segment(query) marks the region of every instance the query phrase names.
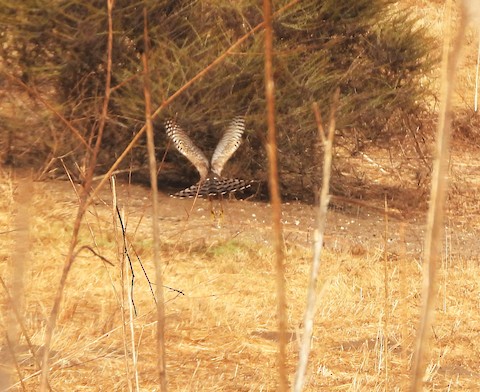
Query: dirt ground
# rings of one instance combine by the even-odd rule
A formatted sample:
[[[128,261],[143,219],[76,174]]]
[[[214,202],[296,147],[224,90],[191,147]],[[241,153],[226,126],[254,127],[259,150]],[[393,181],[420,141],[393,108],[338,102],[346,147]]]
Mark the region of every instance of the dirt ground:
[[[165,290],[167,375],[170,391],[274,391],[277,387],[277,337],[275,268],[272,247],[270,204],[255,200],[225,200],[220,228],[212,221],[209,202],[174,199],[162,188],[159,197],[160,242]],[[306,391],[403,391],[409,388],[411,362],[421,300],[422,253],[426,220],[425,205],[414,201],[402,210],[402,194],[397,196],[387,225],[383,214],[384,202],[380,194],[356,204],[333,198],[328,217],[311,356],[308,368]],[[86,245],[110,262],[106,263],[86,248],[79,253],[69,274],[51,347],[50,385],[54,391],[159,391],[156,363],[156,329],[152,253],[151,191],[147,187],[119,182],[116,189],[121,216],[126,226],[127,246],[132,268],[126,262],[118,218],[112,207],[112,192],[107,185],[100,191],[83,222],[78,246]],[[454,130],[454,152],[450,164],[451,186],[438,280],[438,295],[425,383],[427,391],[478,391],[480,383],[480,280],[478,231],[480,227],[479,167],[476,126],[472,126],[468,138]],[[6,294],[11,289],[16,266],[24,265],[19,308],[36,357],[40,357],[50,314],[72,234],[79,199],[68,181],[35,182],[30,186],[21,183],[26,173],[3,166],[0,170],[0,277],[7,283],[0,296],[0,332],[12,329],[12,306]],[[286,264],[289,343],[287,349],[287,370],[290,383],[295,372],[311,258],[312,236],[316,212],[312,205],[286,201],[282,206]],[[0,338],[0,391],[37,391],[39,386],[39,368],[22,334],[16,347],[8,345],[3,332]],[[456,105],[468,112],[473,102],[478,35],[472,28],[468,33],[464,64],[459,73]],[[356,166],[368,173],[367,187],[390,185],[402,180],[403,170],[389,166],[392,158],[368,151],[370,161],[360,158]],[[443,2],[407,0],[404,5],[415,7],[421,20],[441,38],[443,34]],[[438,74],[427,76],[439,85]]]
[[[271,211],[268,203],[251,200],[227,200],[223,202],[224,215],[220,228],[212,221],[209,202],[174,199],[161,191],[159,201],[161,256],[164,269],[168,371],[171,391],[271,391],[276,389],[276,364],[275,272],[271,240],[270,219]],[[308,391],[346,390],[350,391],[405,390],[420,301],[422,249],[425,213],[417,212],[404,221],[393,217],[389,221],[386,242],[384,215],[365,206],[336,203],[329,212],[316,323],[307,387]],[[155,306],[146,276],[153,282],[150,189],[120,182],[116,187],[118,204],[125,223],[135,279],[133,289],[129,289],[130,277],[121,278],[122,242],[117,242],[112,209],[112,193],[108,186],[101,190],[85,218],[79,244],[88,244],[113,264],[108,266],[87,251],[79,255],[69,275],[52,347],[51,383],[55,390],[127,390],[136,383],[130,356],[134,345],[139,359],[136,365],[139,391],[158,391],[155,363]],[[439,275],[439,298],[432,353],[426,384],[428,390],[475,390],[480,381],[479,351],[475,342],[478,336],[478,247],[474,229],[477,221],[471,214],[448,217],[445,251]],[[26,326],[36,347],[42,346],[45,327],[70,239],[78,201],[71,184],[63,181],[34,182],[29,204],[31,245],[25,277]],[[289,329],[291,341],[288,347],[288,374],[294,373],[311,257],[311,234],[315,219],[315,208],[301,203],[284,203],[283,208]],[[19,205],[17,172],[4,173],[0,222],[4,245],[1,250],[2,277],[8,281],[10,261],[15,255],[15,234],[8,229],[14,227]],[[38,388],[35,366],[23,342],[17,359],[28,391]],[[128,314],[128,292],[132,294],[138,316]],[[385,379],[384,345],[388,347],[389,378]],[[122,312],[133,329],[122,332]],[[0,353],[4,364],[12,360],[4,348]],[[384,262],[385,243],[388,251],[388,262]],[[388,285],[390,293],[386,301],[384,291]],[[8,321],[2,316],[0,321],[4,328]],[[20,388],[17,380],[12,391]]]

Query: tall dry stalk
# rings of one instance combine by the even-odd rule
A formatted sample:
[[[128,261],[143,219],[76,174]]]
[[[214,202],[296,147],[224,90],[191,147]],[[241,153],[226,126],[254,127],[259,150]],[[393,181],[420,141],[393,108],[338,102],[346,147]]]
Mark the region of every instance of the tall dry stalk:
[[[273,38],[272,17],[271,0],[263,0],[263,8],[265,28],[265,90],[267,110],[268,133],[266,146],[269,164],[269,185],[270,197],[272,208],[272,224],[274,243],[276,266],[277,296],[277,314],[279,334],[279,351],[278,355],[279,391],[284,392],[288,389],[288,382],[286,370],[286,350],[287,338],[286,333],[287,329],[285,281],[285,258],[283,246],[281,198],[279,188],[278,165],[275,120],[275,90],[273,74]]]
[[[26,333],[24,325],[25,303],[25,287],[24,283],[25,269],[29,259],[30,239],[30,210],[33,187],[33,182],[30,172],[27,176],[18,178],[18,187],[14,197],[16,213],[14,217],[14,229],[12,234],[13,244],[12,255],[9,264],[9,268],[12,280],[10,290],[2,279],[1,281],[4,288],[7,307],[7,326],[5,334],[6,347],[9,353],[9,359],[5,364],[5,372],[0,371],[0,390],[6,390],[12,387],[12,381],[9,372],[10,368],[15,368],[22,390],[26,390],[18,360],[19,348],[19,342],[23,333],[30,346],[30,350],[35,360],[36,364],[38,364],[31,346],[29,337]]]
[[[401,339],[401,351],[402,367],[405,375],[408,375],[409,365],[409,360],[407,350],[407,337],[409,336],[407,324],[408,322],[408,299],[406,257],[407,251],[407,243],[405,237],[405,222],[401,222],[399,233],[400,249],[398,268],[399,283],[400,313],[401,327],[400,331]],[[405,378],[401,384],[401,390],[408,390],[408,378]]]
[[[126,233],[123,229],[124,252],[123,259],[123,268],[122,291],[123,293],[125,287],[128,288],[127,293],[128,308],[129,314],[128,323],[130,331],[130,341],[134,384],[136,392],[140,392],[138,365],[138,356],[136,348],[135,331],[135,324],[134,319],[136,312],[134,306],[133,292],[134,278],[133,270],[130,270],[131,264],[129,257],[127,257],[128,247],[128,242]],[[124,298],[122,295],[122,305],[125,305]],[[123,211],[122,213],[122,220],[125,221]],[[125,343],[127,340],[126,335],[124,339]],[[131,384],[130,379],[128,384]]]
[[[442,233],[444,218],[444,210],[447,188],[447,169],[449,157],[449,150],[451,135],[451,103],[454,90],[455,74],[466,29],[468,23],[469,15],[466,11],[466,0],[461,7],[461,13],[457,33],[450,50],[450,32],[448,27],[444,35],[441,100],[436,140],[436,146],[429,207],[425,243],[422,297],[422,304],[419,325],[416,337],[411,387],[411,391],[421,391],[426,367],[426,356],[435,305],[436,289],[436,272],[441,251]],[[446,24],[450,25],[450,19],[448,15]]]
[[[24,278],[26,265],[29,259],[30,241],[30,209],[33,190],[33,180],[30,173],[27,176],[18,178],[18,188],[15,196],[16,212],[14,223],[15,230],[13,234],[14,242],[14,247],[11,260],[12,282],[12,302],[11,306],[15,308],[19,315],[23,315],[25,303],[24,302]],[[7,336],[15,347],[16,346],[21,333],[17,319],[12,313],[8,320]]]
[[[307,301],[305,310],[303,323],[304,327],[299,356],[293,389],[294,392],[300,392],[304,386],[306,370],[310,351],[317,296],[317,283],[321,260],[324,234],[326,226],[326,221],[330,196],[329,191],[331,172],[333,143],[335,127],[335,115],[338,104],[339,96],[339,89],[337,89],[334,95],[330,111],[330,120],[327,138],[325,135],[318,106],[314,104],[314,109],[317,125],[319,138],[324,147],[324,158],[323,167],[322,186],[320,194],[320,203],[317,212],[316,223],[316,227],[314,231],[313,254],[312,263],[307,294]]]
[[[388,217],[389,212],[388,209],[388,204],[386,195],[385,194],[384,207],[385,208],[384,215],[385,226],[384,241],[384,306],[383,329],[383,338],[384,342],[383,346],[384,350],[384,386],[385,390],[389,391],[388,366],[389,368],[388,355],[388,338],[389,316],[389,295],[388,272],[388,233],[389,229],[388,222],[389,224]]]
[[[157,349],[157,365],[159,374],[160,388],[161,392],[167,392],[165,348],[165,314],[163,284],[162,267],[160,259],[159,228],[158,196],[157,173],[157,168],[155,154],[154,135],[152,121],[151,98],[151,92],[149,70],[148,65],[149,43],[147,24],[147,11],[144,7],[144,42],[145,52],[142,57],[144,70],[144,84],[145,112],[147,139],[147,145],[149,162],[150,176],[152,195],[152,223],[153,245],[153,259],[155,267],[156,279],[156,291],[157,329],[156,333]]]
[[[117,246],[117,254],[120,261],[120,285],[121,289],[119,302],[120,302],[122,337],[126,378],[129,391],[132,391],[132,385],[130,373],[130,367],[128,357],[128,336],[126,328],[127,327],[127,323],[125,315],[126,291],[126,282],[128,281],[125,275],[128,274],[126,263],[126,253],[127,249],[125,228],[123,222],[124,222],[118,208],[116,185],[116,179],[114,175],[110,178],[112,197],[112,221],[114,229],[115,243]],[[121,245],[118,233],[118,224],[122,232],[123,243]]]
[[[476,64],[475,86],[474,101],[474,111],[477,112],[478,110],[478,92],[479,88],[480,66],[480,32],[479,30],[477,39],[478,39],[477,57]]]
[[[7,327],[5,339],[12,358],[13,364],[16,369],[20,385],[22,390],[26,390],[24,383],[24,379],[21,373],[20,365],[16,357],[19,339],[23,336],[28,347],[29,351],[34,363],[35,369],[41,369],[41,363],[33,343],[30,337],[24,322],[25,302],[25,296],[24,277],[25,269],[30,259],[30,210],[33,193],[33,179],[30,173],[24,178],[20,177],[18,180],[18,187],[16,196],[14,198],[17,212],[14,220],[13,243],[11,266],[12,283],[9,288],[0,275],[0,285],[4,292],[3,296],[8,310],[7,321]],[[12,384],[9,371],[5,365],[5,371],[0,370],[0,390],[7,390],[16,386]],[[49,385],[46,386],[51,389]]]
[[[105,94],[101,113],[98,126],[98,130],[96,142],[92,152],[88,168],[85,177],[84,186],[80,195],[80,200],[75,221],[71,240],[59,283],[55,296],[54,302],[46,327],[44,349],[40,382],[40,392],[44,392],[47,388],[48,382],[50,347],[53,335],[68,274],[77,254],[76,250],[78,243],[78,239],[81,223],[89,204],[92,199],[89,195],[97,160],[108,115],[108,108],[110,99],[111,89],[112,54],[113,42],[113,26],[112,15],[114,0],[107,0],[108,25],[107,48],[106,80],[105,87]]]

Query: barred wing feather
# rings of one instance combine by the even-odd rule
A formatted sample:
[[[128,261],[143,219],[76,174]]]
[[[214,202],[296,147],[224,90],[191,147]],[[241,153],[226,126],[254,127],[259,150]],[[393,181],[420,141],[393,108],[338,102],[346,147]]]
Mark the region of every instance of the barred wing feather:
[[[166,120],[165,125],[167,135],[173,143],[177,150],[189,160],[196,168],[200,174],[201,180],[205,179],[209,171],[209,164],[208,160],[204,154],[192,141],[183,129],[173,120]]]
[[[243,117],[235,117],[232,121],[219,142],[212,156],[211,165],[212,171],[216,174],[220,176],[224,166],[240,145],[242,141],[242,136],[245,129],[245,122]]]

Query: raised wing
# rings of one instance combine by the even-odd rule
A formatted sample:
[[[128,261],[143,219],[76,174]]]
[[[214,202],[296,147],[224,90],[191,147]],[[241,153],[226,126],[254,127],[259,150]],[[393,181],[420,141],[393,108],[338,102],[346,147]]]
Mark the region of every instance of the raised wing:
[[[245,129],[245,122],[244,118],[239,116],[234,118],[219,142],[212,156],[211,165],[212,171],[216,174],[220,176],[224,166],[240,145],[242,141],[242,136]]]
[[[196,168],[200,174],[201,180],[205,179],[209,171],[209,162],[204,154],[192,141],[186,133],[175,121],[170,119],[165,122],[165,126],[167,135],[171,140],[178,151],[188,159]]]

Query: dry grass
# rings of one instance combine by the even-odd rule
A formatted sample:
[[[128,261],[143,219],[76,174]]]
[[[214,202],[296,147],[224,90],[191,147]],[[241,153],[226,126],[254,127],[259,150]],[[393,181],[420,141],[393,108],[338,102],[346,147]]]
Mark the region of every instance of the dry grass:
[[[160,248],[165,288],[165,345],[168,387],[174,391],[272,391],[278,387],[278,344],[279,336],[275,292],[275,266],[268,222],[269,206],[239,202],[230,202],[223,230],[213,228],[202,204],[195,207],[191,215],[186,215],[192,204],[160,195]],[[84,246],[73,262],[63,295],[51,344],[49,387],[54,390],[159,390],[156,305],[150,287],[136,256],[142,260],[146,274],[153,283],[155,277],[152,246],[149,192],[136,186],[124,186],[119,193],[119,201],[125,214],[129,247],[135,279],[131,292],[128,264],[123,270],[110,194],[98,186],[79,233],[79,244]],[[421,256],[419,250],[385,252],[382,237],[358,239],[382,220],[369,216],[375,222],[353,234],[326,233],[335,243],[324,250],[316,317],[305,390],[371,391],[407,389],[410,383],[410,365],[421,300]],[[22,228],[22,193],[18,173],[2,172],[0,184],[0,231],[3,245],[0,249],[0,276],[7,285],[0,297],[0,330],[10,332],[22,324],[26,331],[18,341],[8,341],[5,332],[0,339],[0,390],[38,390],[40,385],[39,360],[47,334],[47,324],[74,227],[78,201],[74,191],[65,183],[34,183],[27,229],[18,234],[12,228]],[[479,351],[477,341],[480,322],[480,291],[478,258],[466,256],[468,250],[447,241],[438,276],[437,304],[425,385],[427,390],[477,390],[480,379]],[[291,384],[296,365],[311,258],[311,212],[298,204],[284,210],[287,316],[286,373]],[[452,217],[448,235],[458,237],[456,244],[472,243]],[[407,236],[421,237],[417,222],[407,222]],[[23,281],[18,283],[18,257],[25,259]],[[130,319],[132,307],[124,300],[132,294],[137,315]],[[19,243],[28,237],[31,245],[21,253]],[[15,320],[14,308],[24,314],[22,320]]]
[[[267,206],[244,202],[230,202],[223,230],[214,229],[203,204],[199,204],[187,223],[182,207],[190,207],[187,201],[175,201],[160,194],[162,259],[165,263],[164,280],[166,285],[184,294],[166,288],[166,345],[168,386],[171,391],[255,391],[276,389],[277,333],[275,290],[275,271],[268,230],[264,224],[252,225],[235,221],[236,211],[244,210],[245,216],[269,214]],[[384,343],[388,344],[390,390],[404,390],[409,376],[405,359],[410,360],[420,301],[421,273],[419,255],[409,252],[405,259],[391,253],[387,262],[389,282],[389,337],[382,336],[382,318],[384,314],[384,270],[381,238],[363,244],[363,251],[358,253],[354,238],[345,237],[343,250],[325,249],[310,364],[308,368],[306,391],[335,390],[370,391],[384,389]],[[107,204],[99,201],[90,207],[87,217],[91,230],[84,224],[80,233],[81,244],[88,244],[115,265],[109,266],[86,250],[76,259],[69,276],[52,345],[50,384],[54,390],[128,390],[121,321],[120,292],[120,265],[116,256],[109,195],[107,191],[100,195]],[[475,343],[479,330],[479,267],[476,261],[460,258],[444,262],[440,272],[437,314],[427,390],[476,390],[480,378],[479,350]],[[37,347],[43,345],[45,328],[71,233],[76,207],[76,196],[66,183],[36,183],[32,201],[30,262],[25,272],[25,323],[29,336]],[[298,239],[307,234],[309,229],[303,226],[309,213],[296,206],[286,206],[288,214],[301,216],[301,223],[289,225],[290,215],[286,218],[286,271],[289,335],[290,341],[287,347],[287,371],[292,382],[297,356],[298,330],[301,326],[311,259],[311,247],[302,245]],[[140,266],[134,261],[135,280],[134,297],[138,315],[134,320],[134,337],[138,355],[139,391],[158,391],[158,372],[156,366],[156,323],[155,304]],[[151,280],[155,277],[152,260],[150,229],[148,190],[133,186],[119,189],[119,201],[125,208],[130,242],[139,255]],[[2,229],[10,227],[15,214],[13,196],[16,183],[8,173],[2,173],[0,220]],[[17,359],[27,391],[38,389],[38,375],[22,338],[17,353]],[[13,233],[2,233],[1,266],[2,278],[10,282],[9,270]],[[7,366],[9,354],[3,350],[1,371],[17,383],[13,390],[20,390],[15,367]],[[2,293],[1,330],[5,328],[8,305]],[[398,276],[400,266],[405,270],[405,281]],[[407,316],[402,314],[406,304]]]

